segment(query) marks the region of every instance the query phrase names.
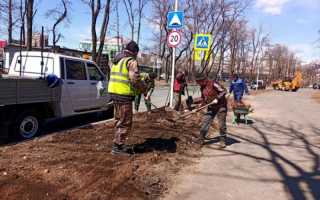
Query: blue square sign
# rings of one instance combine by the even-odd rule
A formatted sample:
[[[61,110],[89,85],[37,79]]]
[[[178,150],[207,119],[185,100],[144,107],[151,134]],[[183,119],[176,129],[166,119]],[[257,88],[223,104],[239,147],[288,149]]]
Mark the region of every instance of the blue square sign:
[[[197,38],[197,42],[198,41],[196,45],[196,48],[205,49],[207,49],[209,46],[209,37],[207,36],[201,36]]]
[[[194,48],[197,50],[209,50],[211,44],[212,36],[209,34],[197,34],[195,35],[195,39]]]
[[[175,12],[169,12],[167,16],[167,25],[168,29],[181,29],[184,25],[184,12],[182,11],[177,11]]]

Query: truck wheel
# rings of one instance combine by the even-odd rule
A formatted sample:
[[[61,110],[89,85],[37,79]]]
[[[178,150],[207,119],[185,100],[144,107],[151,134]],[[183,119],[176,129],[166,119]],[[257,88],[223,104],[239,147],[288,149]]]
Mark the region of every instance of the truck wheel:
[[[18,116],[15,124],[14,125],[14,131],[16,136],[21,139],[30,139],[34,137],[40,133],[40,123],[39,119],[38,114],[32,111],[25,111]]]

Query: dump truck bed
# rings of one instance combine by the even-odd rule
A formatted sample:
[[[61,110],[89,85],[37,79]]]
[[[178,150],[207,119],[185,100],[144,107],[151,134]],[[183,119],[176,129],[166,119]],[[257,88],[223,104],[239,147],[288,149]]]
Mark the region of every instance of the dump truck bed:
[[[0,78],[0,105],[4,105],[25,104],[33,103],[50,102],[55,102],[59,100],[60,87],[53,89],[49,88],[46,81],[38,79],[14,78]]]

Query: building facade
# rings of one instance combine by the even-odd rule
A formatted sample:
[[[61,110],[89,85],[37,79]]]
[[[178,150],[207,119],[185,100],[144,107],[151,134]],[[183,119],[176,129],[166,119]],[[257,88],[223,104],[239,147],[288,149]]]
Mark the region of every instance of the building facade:
[[[113,59],[118,52],[122,51],[123,47],[129,42],[129,40],[123,37],[113,37],[105,40],[105,42],[103,50],[103,54],[108,54],[111,60],[112,59]],[[89,52],[93,51],[92,50],[92,41],[89,39],[87,39],[80,42],[79,50]],[[99,42],[98,42],[97,47],[98,49],[99,43]]]
[[[32,37],[32,47],[41,48],[41,33],[34,33]],[[44,45],[44,47],[47,47],[49,44],[49,40],[48,35],[43,35]]]

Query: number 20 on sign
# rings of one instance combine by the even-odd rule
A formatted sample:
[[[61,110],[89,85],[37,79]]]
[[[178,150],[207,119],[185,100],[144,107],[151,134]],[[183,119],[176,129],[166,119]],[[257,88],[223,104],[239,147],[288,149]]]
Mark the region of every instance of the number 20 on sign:
[[[180,44],[181,40],[181,36],[179,32],[177,31],[173,31],[169,33],[167,40],[168,46],[173,48],[178,46]]]

